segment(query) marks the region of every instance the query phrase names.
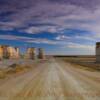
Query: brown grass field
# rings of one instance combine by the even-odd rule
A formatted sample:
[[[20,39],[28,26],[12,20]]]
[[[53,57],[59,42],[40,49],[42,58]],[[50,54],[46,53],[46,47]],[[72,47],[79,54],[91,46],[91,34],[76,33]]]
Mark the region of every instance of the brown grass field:
[[[100,63],[96,63],[96,57],[94,56],[55,56],[57,59],[61,59],[65,61],[66,62],[70,62],[72,64],[76,65],[78,67],[82,68],[83,66],[84,69],[88,69],[93,70],[100,71]]]

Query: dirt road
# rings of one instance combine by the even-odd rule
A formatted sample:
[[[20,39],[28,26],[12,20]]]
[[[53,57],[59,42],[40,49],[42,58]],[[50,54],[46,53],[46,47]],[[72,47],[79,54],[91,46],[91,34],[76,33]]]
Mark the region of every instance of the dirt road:
[[[0,100],[100,100],[100,73],[98,72],[91,72],[83,69],[75,68],[74,65],[69,64],[71,63],[65,63],[65,62],[53,59],[51,59],[48,61],[43,63],[39,66],[33,70],[22,75],[17,76],[3,82],[1,80],[0,87]]]

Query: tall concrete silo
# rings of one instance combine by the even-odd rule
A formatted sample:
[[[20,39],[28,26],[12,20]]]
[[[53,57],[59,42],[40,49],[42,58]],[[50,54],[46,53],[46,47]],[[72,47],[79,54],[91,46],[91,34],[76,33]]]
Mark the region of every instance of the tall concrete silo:
[[[13,59],[16,58],[14,59],[19,58],[20,54],[19,52],[19,48],[13,47],[9,46],[11,47],[8,47],[9,58],[12,59]]]
[[[7,45],[3,45],[3,58],[8,59],[9,57],[8,46]]]
[[[97,42],[96,45],[96,62],[99,63],[100,63],[100,42]]]
[[[25,56],[26,59],[35,59],[36,57],[36,49],[34,48],[28,48],[26,53]]]
[[[0,48],[0,59],[8,59],[9,57],[8,46],[6,45],[1,45]]]
[[[16,58],[20,58],[20,51],[18,47],[15,47],[16,54]]]
[[[1,44],[0,46],[0,59],[4,58],[3,57],[3,48]]]
[[[42,48],[37,49],[39,50],[38,58],[41,59],[45,59],[44,49]]]

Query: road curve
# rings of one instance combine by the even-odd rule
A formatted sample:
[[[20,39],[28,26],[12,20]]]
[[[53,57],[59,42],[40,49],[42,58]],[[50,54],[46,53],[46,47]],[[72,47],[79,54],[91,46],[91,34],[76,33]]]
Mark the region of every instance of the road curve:
[[[63,62],[63,61],[52,58],[52,59],[43,63],[36,68],[24,74],[20,75],[16,77],[12,77],[12,78],[4,82],[1,83],[3,84],[0,84],[0,100],[100,100],[100,73],[98,72],[91,72],[83,69],[75,68],[75,66],[68,63]]]

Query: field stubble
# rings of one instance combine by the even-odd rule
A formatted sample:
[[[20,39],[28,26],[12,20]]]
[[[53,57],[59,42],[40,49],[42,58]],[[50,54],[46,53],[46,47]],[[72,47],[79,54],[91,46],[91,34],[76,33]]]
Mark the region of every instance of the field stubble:
[[[58,59],[61,59],[65,61],[66,62],[71,62],[69,63],[74,64],[75,67],[77,67],[88,70],[93,71],[100,71],[100,63],[96,63],[96,58],[93,56],[88,57],[88,56],[83,57],[79,56],[75,57],[58,57]]]

